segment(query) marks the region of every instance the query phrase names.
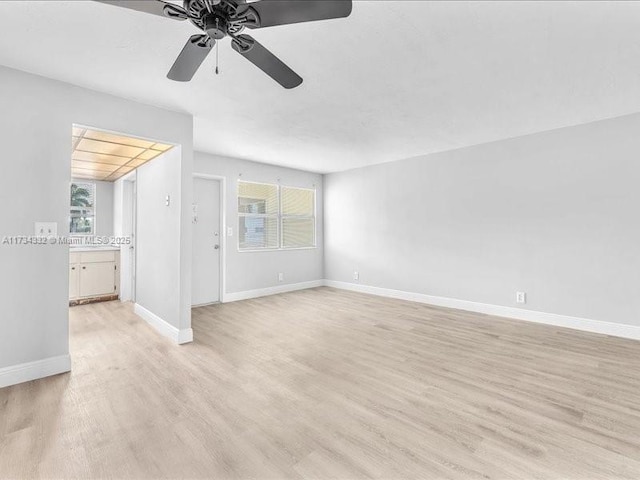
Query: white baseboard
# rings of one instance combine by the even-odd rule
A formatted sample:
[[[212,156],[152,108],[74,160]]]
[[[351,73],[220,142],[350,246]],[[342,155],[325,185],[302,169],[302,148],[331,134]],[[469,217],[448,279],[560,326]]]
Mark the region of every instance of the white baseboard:
[[[398,299],[463,310],[497,316],[562,327],[625,338],[640,340],[640,326],[636,326],[602,321],[516,308],[435,296],[370,286],[330,280],[324,280],[324,286]]]
[[[312,281],[293,284],[282,285],[260,289],[231,293],[226,293],[224,297],[224,303],[232,302],[267,296],[277,294],[324,286],[325,284],[324,280],[315,280],[317,281]]]
[[[193,332],[192,328],[187,328],[189,329],[183,329],[179,330],[178,334],[177,343],[180,345],[193,342]]]
[[[0,388],[9,386],[71,371],[71,360],[69,355],[62,355],[60,356],[52,357],[41,360],[0,368]]]
[[[192,309],[197,308],[205,307],[215,305],[217,305],[221,303],[225,303],[221,300],[217,301],[198,304],[192,304],[191,307]]]
[[[170,324],[155,314],[144,307],[136,303],[134,307],[134,312],[158,331],[162,335],[167,337],[177,344],[181,344],[188,343],[193,341],[193,332],[191,328],[181,330]]]

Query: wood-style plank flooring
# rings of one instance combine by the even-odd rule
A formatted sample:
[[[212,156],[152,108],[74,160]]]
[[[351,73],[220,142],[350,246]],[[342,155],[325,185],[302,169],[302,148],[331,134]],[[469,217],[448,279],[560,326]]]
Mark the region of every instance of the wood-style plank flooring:
[[[335,290],[321,288],[193,310],[194,343],[179,347],[171,344],[133,314],[131,305],[114,302],[75,307],[71,311],[71,350],[74,372],[0,390],[0,478],[130,478],[357,479],[361,478],[576,479],[640,479],[640,342]]]

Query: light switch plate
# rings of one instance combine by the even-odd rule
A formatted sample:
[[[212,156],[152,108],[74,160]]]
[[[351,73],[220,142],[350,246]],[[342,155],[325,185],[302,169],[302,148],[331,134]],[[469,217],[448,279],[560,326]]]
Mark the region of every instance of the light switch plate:
[[[35,228],[34,226],[36,236],[41,237],[57,236],[57,222],[35,222]]]
[[[227,236],[232,237],[233,235],[233,229],[232,227],[228,227],[227,230]]]

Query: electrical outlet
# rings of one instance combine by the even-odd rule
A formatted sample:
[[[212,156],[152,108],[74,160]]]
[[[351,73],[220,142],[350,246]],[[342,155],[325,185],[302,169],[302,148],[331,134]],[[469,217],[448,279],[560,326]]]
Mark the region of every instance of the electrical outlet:
[[[280,282],[284,281],[284,273],[278,273],[278,281]]]
[[[526,302],[526,293],[524,292],[516,292],[516,303],[521,304],[525,304]]]
[[[51,237],[49,236],[57,237],[57,222],[35,222],[35,235],[39,237]]]
[[[353,275],[353,279],[355,280],[359,280],[359,273],[358,271],[354,271]]]
[[[232,237],[233,235],[233,228],[231,227],[227,227],[227,235],[228,237]]]

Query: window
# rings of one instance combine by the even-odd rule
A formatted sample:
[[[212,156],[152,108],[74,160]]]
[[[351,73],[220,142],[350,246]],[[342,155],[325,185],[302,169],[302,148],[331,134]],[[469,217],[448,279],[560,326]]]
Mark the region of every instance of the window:
[[[302,248],[315,247],[315,191],[307,189],[288,187],[281,187],[281,214],[282,236],[282,248]]]
[[[93,235],[95,230],[95,184],[91,183],[82,183],[72,182],[70,189],[70,233],[74,235]]]
[[[243,182],[239,182],[238,189],[239,239],[239,249],[250,250],[270,248],[278,248],[278,223],[279,219],[278,196],[278,187],[273,185]]]
[[[315,247],[315,190],[290,187],[281,187],[277,185],[254,183],[239,181],[238,186],[238,214],[239,218],[238,243],[240,250],[310,248]]]

